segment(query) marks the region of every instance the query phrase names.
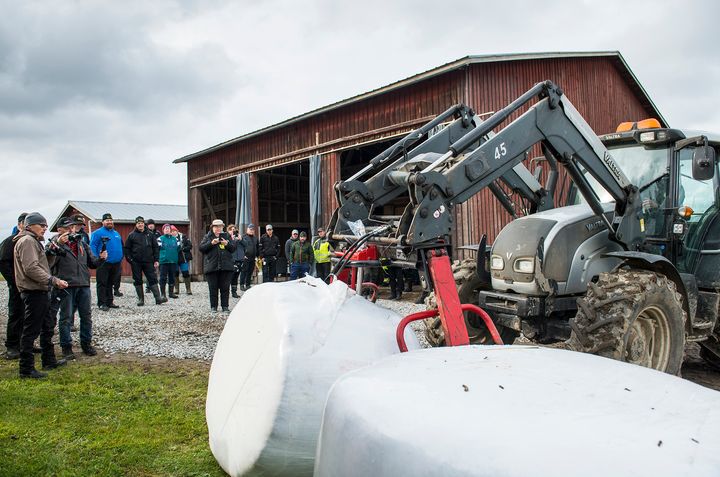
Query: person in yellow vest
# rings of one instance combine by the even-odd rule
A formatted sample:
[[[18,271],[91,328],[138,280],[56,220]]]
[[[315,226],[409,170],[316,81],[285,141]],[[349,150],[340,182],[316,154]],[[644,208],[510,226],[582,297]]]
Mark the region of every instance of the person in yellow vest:
[[[334,249],[327,239],[326,234],[323,228],[319,227],[316,232],[318,236],[313,243],[313,248],[316,265],[316,277],[324,279],[330,274],[331,264],[331,255],[334,251]]]

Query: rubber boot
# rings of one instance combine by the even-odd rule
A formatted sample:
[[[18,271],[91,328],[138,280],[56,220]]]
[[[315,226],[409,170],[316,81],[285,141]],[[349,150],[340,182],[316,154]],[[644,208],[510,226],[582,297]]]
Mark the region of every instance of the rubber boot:
[[[174,294],[176,299],[180,292],[180,287],[179,276],[177,276],[175,281],[174,288]]]
[[[168,301],[168,299],[166,293],[166,289],[167,285],[163,285],[160,287],[160,291],[161,299],[163,303]]]
[[[138,299],[136,305],[139,306],[144,306],[145,302],[144,298],[143,287],[142,285],[136,285],[135,288]]]
[[[172,285],[168,284],[168,297],[171,298],[175,299],[179,297],[178,296],[175,292],[177,286],[179,289],[179,285],[176,283]]]
[[[155,299],[155,302],[158,306],[168,300],[163,301],[163,298],[160,292],[158,284],[155,284],[150,288],[153,295]]]
[[[232,286],[231,289],[231,296],[234,298],[239,298],[238,294],[237,293],[237,288],[236,286]]]
[[[192,295],[191,284],[191,277],[189,276],[185,277],[184,276],[184,281],[187,295]]]

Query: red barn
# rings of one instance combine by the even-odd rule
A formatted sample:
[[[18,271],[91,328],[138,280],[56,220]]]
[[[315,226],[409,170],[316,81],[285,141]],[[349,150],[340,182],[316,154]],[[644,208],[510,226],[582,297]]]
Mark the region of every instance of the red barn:
[[[207,230],[211,220],[217,218],[240,224],[252,222],[261,226],[271,222],[282,242],[288,238],[291,228],[308,229],[328,222],[337,204],[332,186],[338,180],[348,178],[395,141],[457,103],[464,103],[480,114],[499,110],[540,81],[551,80],[563,88],[568,97],[598,134],[612,132],[620,122],[655,117],[665,126],[666,122],[620,53],[608,52],[554,53],[468,56],[378,89],[349,98],[185,156],[173,162],[187,164],[190,229],[191,240],[196,243]],[[476,244],[484,232],[491,241],[511,218],[487,191],[455,208],[454,244],[458,246]],[[196,260],[192,272],[201,274],[201,264]],[[562,170],[558,184],[563,184],[564,174]]]
[[[186,205],[176,205],[102,202],[78,201],[69,201],[49,228],[53,232],[57,230],[57,222],[62,217],[79,214],[86,218],[86,232],[91,235],[92,231],[102,227],[102,216],[106,213],[110,213],[113,218],[115,228],[120,234],[124,241],[133,230],[135,226],[135,217],[142,216],[145,220],[153,219],[159,229],[165,223],[175,225],[182,234],[188,234],[189,222]],[[129,264],[123,260],[122,267],[122,276],[132,276]],[[193,241],[194,249],[199,245]],[[196,250],[193,250],[193,255],[197,257]]]

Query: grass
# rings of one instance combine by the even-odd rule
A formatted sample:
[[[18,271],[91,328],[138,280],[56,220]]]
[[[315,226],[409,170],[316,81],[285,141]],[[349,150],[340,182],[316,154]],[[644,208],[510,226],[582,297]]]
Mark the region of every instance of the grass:
[[[0,367],[0,476],[32,476],[39,475],[74,476],[172,476],[216,476],[225,475],[215,461],[209,449],[204,407],[208,370],[194,365],[184,366],[182,361],[151,365],[138,362],[100,362],[89,359],[71,363],[67,366],[50,372],[50,376],[42,380],[20,380],[17,376],[17,361],[1,361]]]

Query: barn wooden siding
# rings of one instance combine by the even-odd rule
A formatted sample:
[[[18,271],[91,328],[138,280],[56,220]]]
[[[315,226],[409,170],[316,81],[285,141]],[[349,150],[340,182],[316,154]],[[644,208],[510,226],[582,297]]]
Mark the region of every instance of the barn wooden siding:
[[[323,223],[327,223],[333,210],[337,205],[332,186],[340,177],[340,152],[367,143],[395,137],[423,124],[455,103],[463,102],[479,113],[499,110],[538,82],[549,79],[561,86],[570,100],[598,134],[613,131],[619,122],[650,117],[657,114],[618,56],[595,56],[529,59],[468,64],[424,80],[320,112],[265,132],[259,131],[239,140],[198,155],[187,162],[190,211],[190,219],[194,229],[190,237],[196,241],[200,236],[202,225],[194,226],[201,217],[202,200],[198,194],[198,187],[231,178],[241,172],[257,171],[305,159],[314,154],[322,154]],[[492,241],[510,218],[486,190],[455,208],[455,245],[476,244],[485,232]],[[251,184],[255,184],[252,217],[257,221],[258,210],[255,174],[251,174]],[[563,173],[558,183],[563,184]]]

